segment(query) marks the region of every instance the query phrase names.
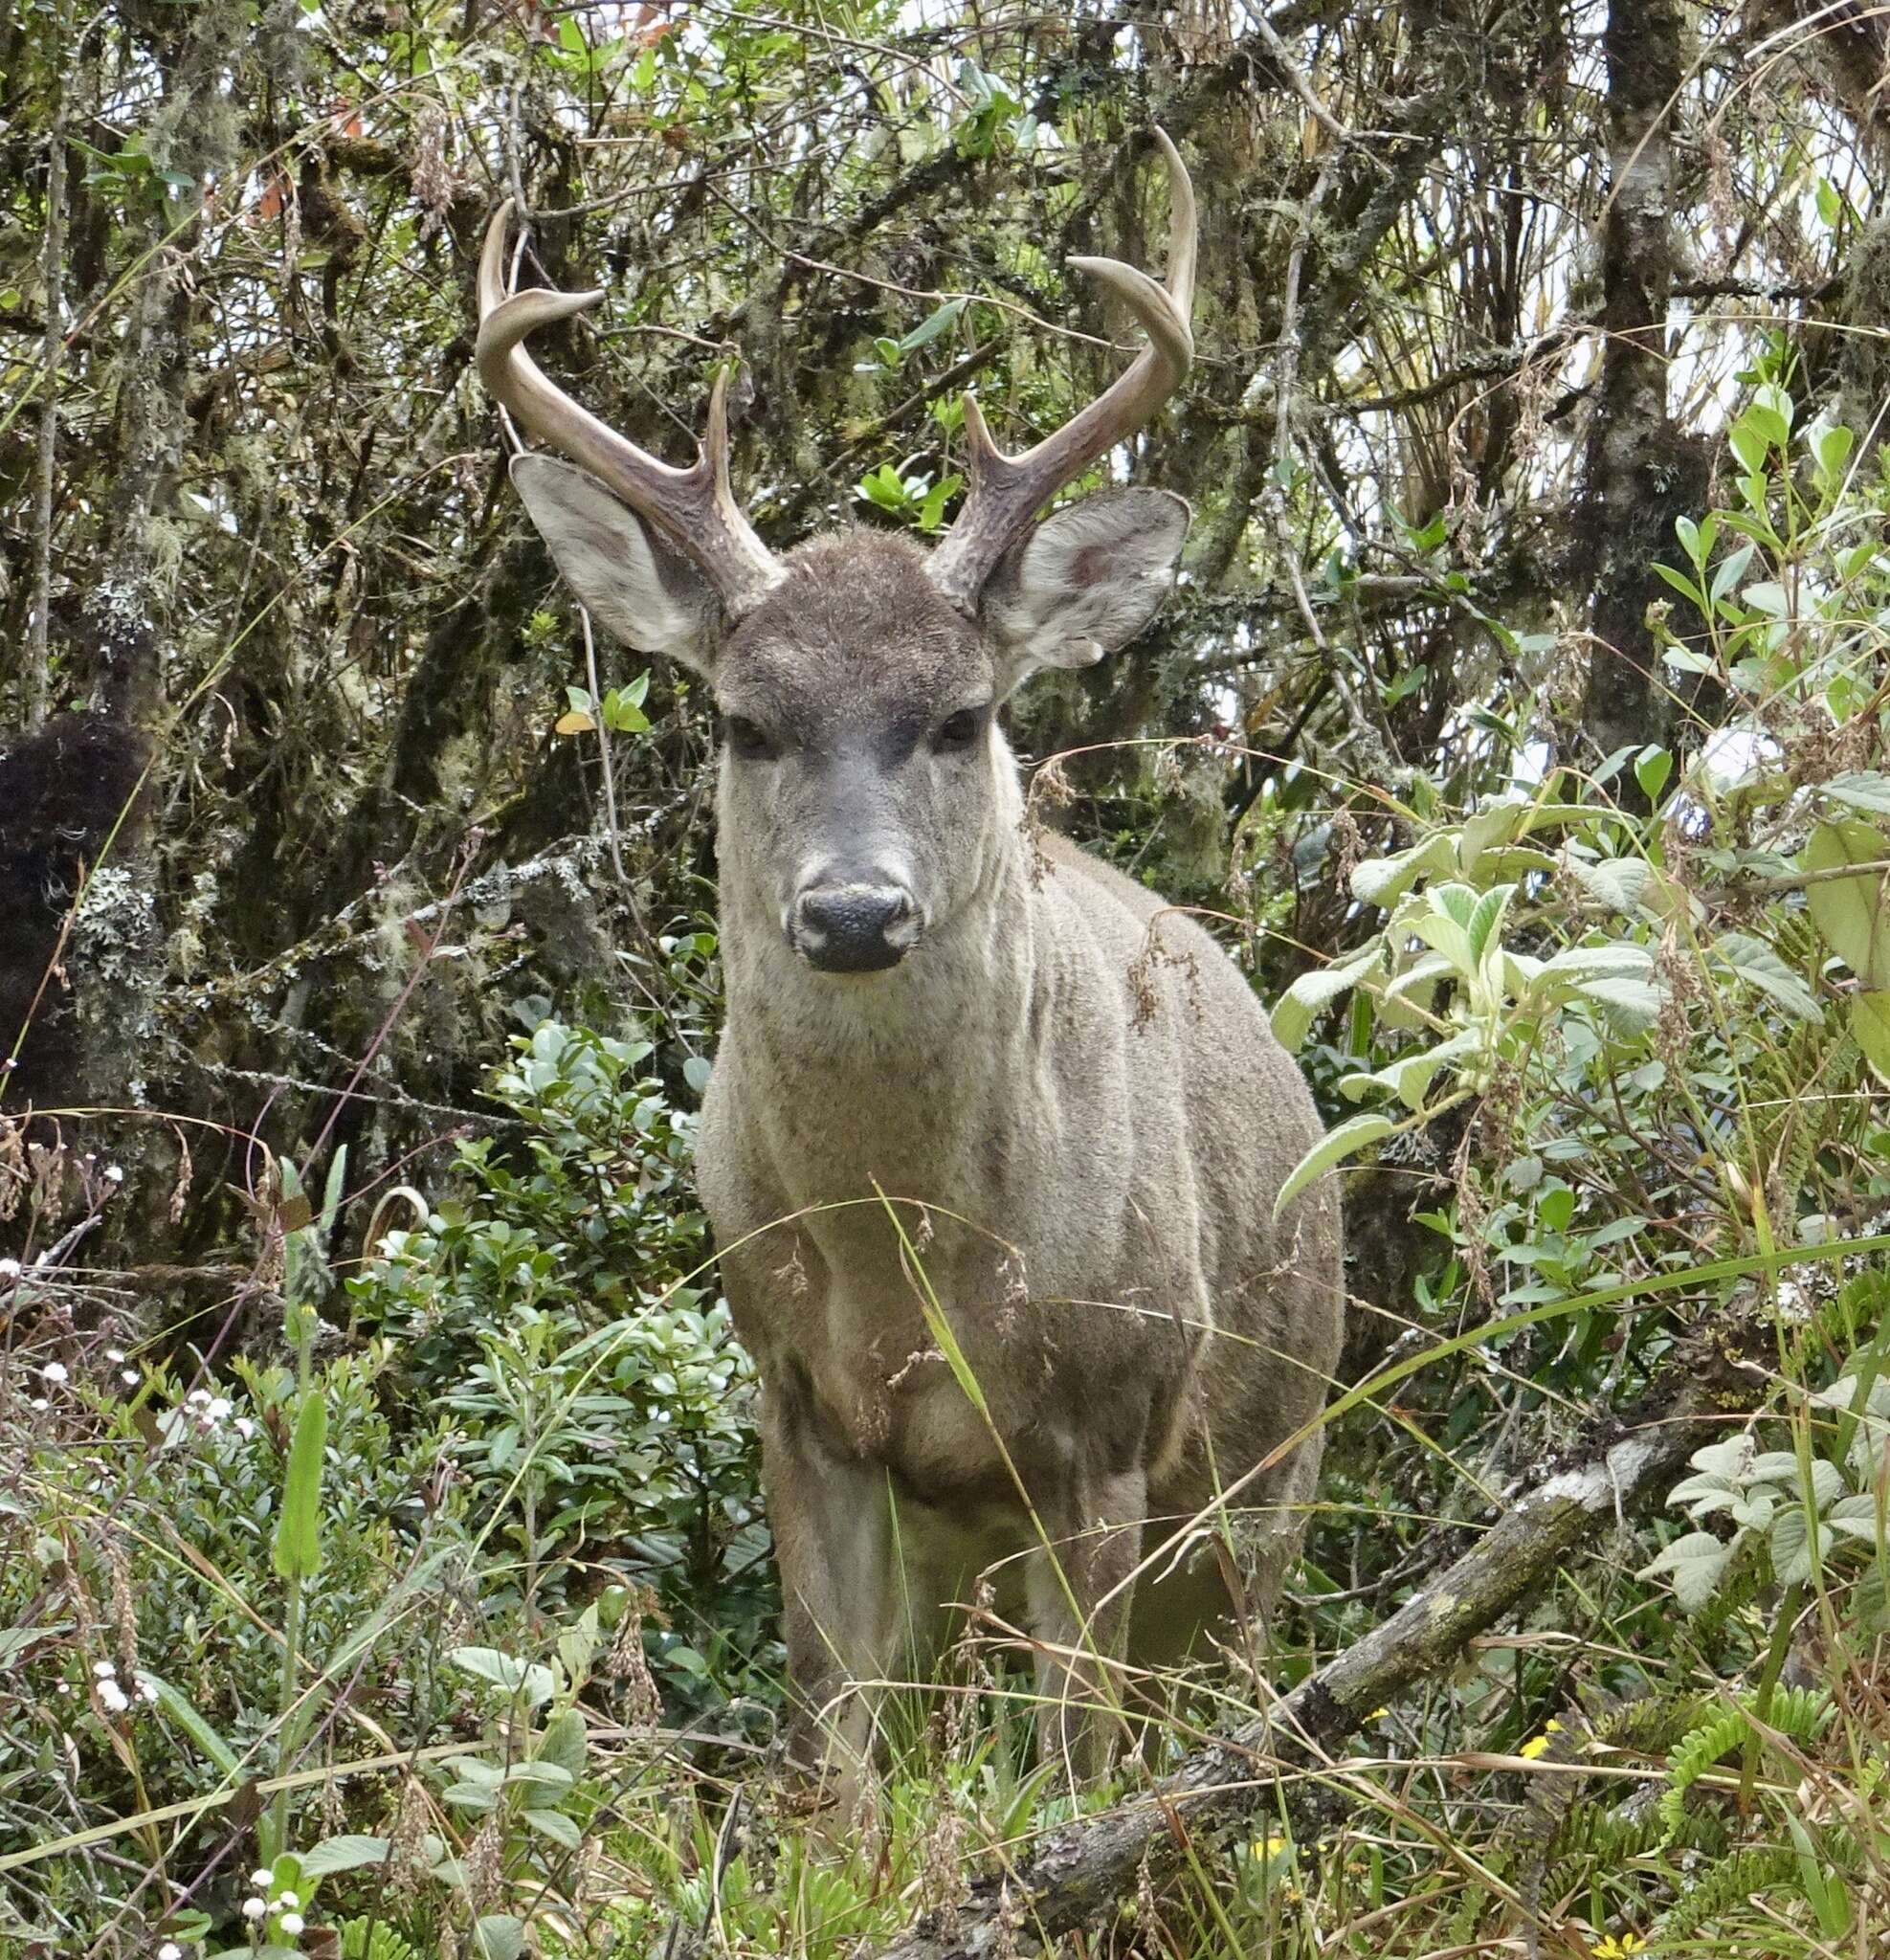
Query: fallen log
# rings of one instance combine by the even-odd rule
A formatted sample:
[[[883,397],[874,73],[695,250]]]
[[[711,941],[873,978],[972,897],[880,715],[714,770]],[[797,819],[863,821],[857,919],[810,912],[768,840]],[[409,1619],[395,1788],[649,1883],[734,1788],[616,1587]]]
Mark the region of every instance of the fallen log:
[[[1176,1771],[1112,1807],[1052,1833],[1009,1872],[981,1878],[949,1923],[933,1912],[879,1950],[879,1960],[986,1960],[1017,1950],[1019,1935],[1048,1944],[1063,1933],[1106,1924],[1123,1900],[1172,1879],[1190,1852],[1205,1862],[1218,1839],[1260,1811],[1277,1815],[1276,1776],[1320,1765],[1328,1751],[1412,1684],[1452,1663],[1470,1643],[1543,1586],[1571,1550],[1637,1500],[1663,1489],[1693,1450],[1721,1434],[1728,1418],[1753,1407],[1764,1387],[1761,1372],[1745,1367],[1722,1335],[1676,1356],[1634,1412],[1597,1421],[1562,1467],[1518,1500],[1466,1553],[1387,1619],[1256,1719],[1192,1753]]]

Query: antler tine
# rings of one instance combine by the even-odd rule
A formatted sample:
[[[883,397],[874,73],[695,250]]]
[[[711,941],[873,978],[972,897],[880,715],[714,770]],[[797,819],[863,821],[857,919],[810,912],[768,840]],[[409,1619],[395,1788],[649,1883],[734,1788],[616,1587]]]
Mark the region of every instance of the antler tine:
[[[1007,457],[996,449],[973,394],[964,395],[969,494],[952,531],[929,560],[933,580],[957,604],[969,608],[997,561],[1056,489],[1149,419],[1186,376],[1192,360],[1191,317],[1197,241],[1196,203],[1190,175],[1167,135],[1158,127],[1151,132],[1168,165],[1171,218],[1166,284],[1123,261],[1085,256],[1068,261],[1102,284],[1131,308],[1150,343],[1108,390],[1058,430],[1020,456]]]
[[[541,288],[506,295],[504,259],[513,204],[508,198],[496,212],[486,233],[477,279],[479,314],[476,359],[482,385],[523,428],[598,478],[708,574],[732,614],[745,610],[781,579],[782,569],[734,501],[729,479],[725,370],[718,375],[711,394],[706,434],[696,462],[686,469],[666,464],[618,434],[550,381],[523,345],[531,331],[598,305],[602,290],[567,294]]]

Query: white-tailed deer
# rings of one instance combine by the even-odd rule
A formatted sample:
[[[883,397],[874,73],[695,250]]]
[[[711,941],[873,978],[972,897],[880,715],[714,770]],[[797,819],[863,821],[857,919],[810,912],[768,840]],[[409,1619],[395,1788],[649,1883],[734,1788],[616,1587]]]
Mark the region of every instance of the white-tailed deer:
[[[1139,632],[1167,595],[1188,518],[1181,499],[1153,489],[1106,490],[1034,521],[1055,491],[1147,421],[1190,368],[1194,193],[1174,147],[1159,131],[1173,213],[1166,286],[1117,260],[1074,258],[1133,311],[1150,343],[1106,393],[1022,456],[1000,455],[971,396],[965,399],[968,501],[945,541],[929,554],[904,537],[861,529],[822,535],[777,559],[732,498],[723,383],[695,466],[668,467],[610,430],[550,384],[522,345],[531,329],[594,304],[602,295],[503,290],[508,207],[492,221],[479,274],[478,372],[520,427],[568,457],[517,456],[511,477],[577,597],[625,642],[678,660],[711,688],[723,724],[718,810],[727,1019],[702,1118],[698,1169],[737,1325],[759,1366],[766,1492],[783,1582],[798,1756],[856,1766],[871,1735],[871,1698],[849,1685],[891,1679],[938,1638],[943,1611],[994,1566],[998,1605],[1034,1641],[1050,1747],[1122,1647],[1175,1653],[1229,1605],[1219,1559],[1162,1546],[1319,1410],[1339,1356],[1343,1303],[1338,1203],[1327,1179],[1275,1217],[1276,1194],[1320,1131],[1310,1097],[1246,982],[1207,933],[1123,876],[1057,838],[1033,836],[997,709],[1034,669],[1088,665]],[[1317,1439],[1246,1482],[1239,1498],[1280,1521],[1246,1604],[1264,1614],[1318,1468]],[[1082,1754],[1093,1763],[1103,1725],[1090,1722]]]

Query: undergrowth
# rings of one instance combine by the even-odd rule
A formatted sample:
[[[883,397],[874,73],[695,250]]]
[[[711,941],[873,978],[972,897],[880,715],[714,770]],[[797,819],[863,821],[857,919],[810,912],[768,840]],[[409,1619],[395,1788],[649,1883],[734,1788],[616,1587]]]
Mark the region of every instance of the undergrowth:
[[[1134,1796],[1203,1734],[1382,1624],[1562,1454],[1657,1383],[1691,1343],[1756,1329],[1768,1355],[1657,1517],[1618,1516],[1539,1596],[1344,1744],[1316,1778],[1263,1792],[1237,1840],[1192,1843],[1182,1881],[1121,1900],[1078,1944],[1086,1955],[1826,1954],[1879,1951],[1890,1910],[1882,1793],[1890,1738],[1883,1230],[1890,1209],[1883,862],[1890,859],[1883,479],[1829,423],[1803,432],[1775,374],[1734,431],[1738,500],[1678,538],[1668,657],[1727,703],[1717,732],[1690,753],[1624,752],[1592,775],[1521,776],[1455,810],[1421,783],[1384,791],[1382,835],[1350,867],[1353,943],[1286,992],[1275,1018],[1341,1119],[1305,1177],[1366,1153],[1427,1236],[1407,1294],[1363,1309],[1360,1364],[1402,1370],[1337,1425],[1305,1552],[1265,1669],[1184,1682],[1107,1785],[1078,1792],[1034,1758],[1024,1677],[976,1615],[957,1671],[889,1704],[884,1757],[858,1815],[812,1831],[769,1766],[782,1673],[745,1357],[733,1343],[688,1185],[695,1071],[662,1023],[593,1033],[535,1007],[487,1087],[492,1125],[420,1187],[352,1192],[339,1152],[269,1178],[240,1310],[157,1320],[136,1289],[81,1264],[85,1223],[116,1201],[117,1181],[80,1136],[0,1123],[0,1214],[32,1256],[0,1266],[0,1954],[551,1955],[722,1952],[835,1960],[921,1918],[948,1929],[973,1881],[1012,1870],[1074,1818]],[[1265,863],[1301,819],[1265,796],[1248,813],[1240,850]]]

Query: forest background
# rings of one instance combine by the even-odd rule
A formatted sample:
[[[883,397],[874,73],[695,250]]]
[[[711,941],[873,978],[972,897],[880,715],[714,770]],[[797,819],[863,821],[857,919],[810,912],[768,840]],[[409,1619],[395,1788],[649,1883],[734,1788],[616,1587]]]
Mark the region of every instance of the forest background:
[[[538,0],[19,0],[0,17],[0,1953],[851,1953],[1397,1954],[1875,1954],[1890,1919],[1882,1256],[1890,1218],[1886,464],[1885,25],[1855,0],[1404,0],[1396,6],[545,5]],[[1322,1497],[1270,1653],[1190,1687],[1101,1790],[1031,1767],[1027,1696],[975,1619],[953,1688],[909,1708],[845,1855],[815,1853],[766,1773],[781,1669],[748,1400],[690,1191],[689,1148],[719,1018],[709,716],[677,672],[592,638],[506,486],[504,436],[472,372],[473,260],[499,199],[530,213],[525,278],[610,295],[542,351],[571,391],[644,445],[683,458],[716,371],[733,359],[737,477],[770,545],[838,521],[939,533],[958,505],[964,387],[1012,446],[1096,391],[1133,336],[1065,266],[1085,252],[1158,266],[1167,217],[1153,123],[1188,156],[1203,204],[1196,369],[1156,426],[1095,474],[1178,489],[1195,511],[1180,590],[1143,640],[1092,672],[1041,679],[1012,706],[1033,808],[1210,921],[1270,1003],[1326,1107],[1349,1197],[1353,1325]]]

